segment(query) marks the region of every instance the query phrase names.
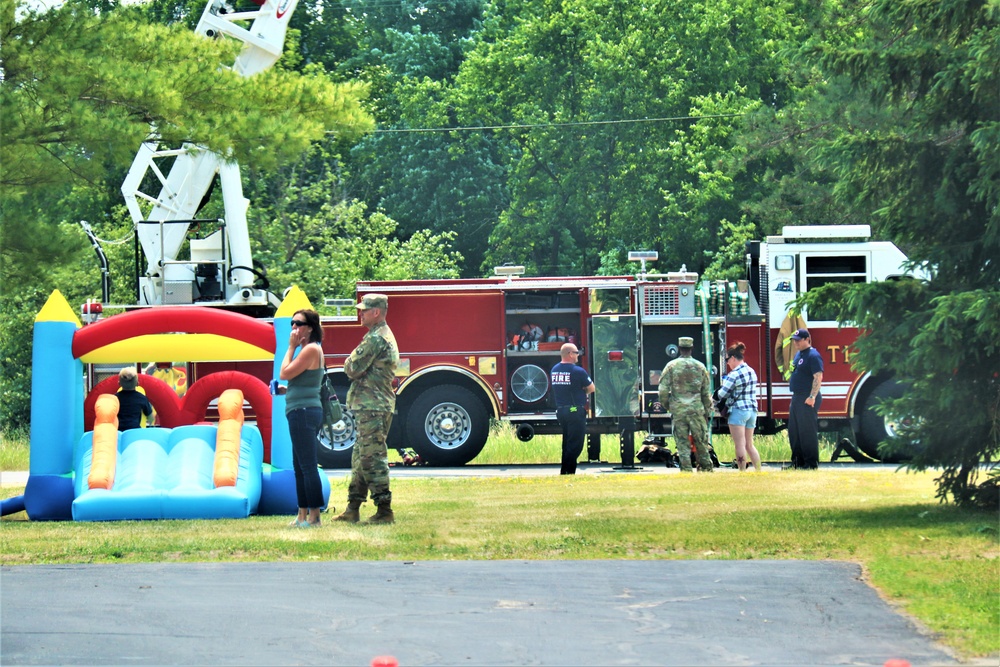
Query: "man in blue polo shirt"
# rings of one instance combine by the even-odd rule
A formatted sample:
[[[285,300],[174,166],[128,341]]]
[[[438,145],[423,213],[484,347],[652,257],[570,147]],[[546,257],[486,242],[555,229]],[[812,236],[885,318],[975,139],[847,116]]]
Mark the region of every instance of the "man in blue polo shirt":
[[[551,369],[550,378],[557,409],[557,417],[562,430],[562,449],[561,474],[575,474],[578,459],[583,449],[586,431],[587,397],[595,391],[595,386],[588,372],[576,363],[580,354],[575,344],[567,343],[561,346],[561,361]]]
[[[792,456],[792,467],[797,468],[814,469],[818,468],[819,449],[818,434],[818,414],[822,400],[820,391],[823,375],[824,365],[820,353],[813,347],[809,331],[801,327],[790,337],[798,352],[793,361],[793,369],[789,382],[792,395],[788,427],[789,439]]]

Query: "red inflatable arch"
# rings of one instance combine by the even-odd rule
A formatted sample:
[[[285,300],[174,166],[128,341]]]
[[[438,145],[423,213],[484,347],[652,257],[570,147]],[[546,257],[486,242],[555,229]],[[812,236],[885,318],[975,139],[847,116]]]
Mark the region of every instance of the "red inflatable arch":
[[[138,383],[144,390],[147,397],[155,410],[161,417],[161,421],[165,427],[169,425],[165,422],[170,416],[177,413],[178,397],[172,388],[162,380],[146,375],[138,375]],[[84,431],[92,431],[95,419],[95,407],[97,399],[101,394],[116,394],[119,387],[118,375],[107,378],[95,385],[86,398],[84,404]]]
[[[221,371],[201,378],[190,386],[184,397],[177,401],[182,404],[181,414],[186,424],[204,420],[209,403],[220,395],[224,390],[232,388],[241,390],[254,412],[257,427],[261,433],[264,444],[264,462],[268,464],[271,460],[272,409],[271,396],[267,384],[252,375],[237,371]]]
[[[184,397],[179,397],[169,385],[161,380],[144,374],[138,376],[139,384],[145,391],[159,418],[161,426],[169,428],[198,423],[204,420],[209,404],[225,390],[232,388],[240,389],[253,410],[264,444],[264,462],[270,463],[272,422],[271,407],[271,397],[267,385],[254,376],[237,371],[223,371],[203,377],[190,386]],[[93,430],[97,397],[103,393],[115,394],[118,388],[118,376],[112,376],[98,383],[87,395],[84,405],[84,431]]]

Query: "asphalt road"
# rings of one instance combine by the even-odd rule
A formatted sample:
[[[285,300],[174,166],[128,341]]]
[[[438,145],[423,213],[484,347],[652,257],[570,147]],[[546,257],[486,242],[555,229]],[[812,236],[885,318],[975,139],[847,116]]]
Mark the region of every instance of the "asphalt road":
[[[400,665],[882,665],[891,659],[904,659],[912,665],[957,665],[949,654],[893,610],[861,578],[860,568],[852,563],[804,561],[533,561],[234,563],[18,566],[1,568],[0,661],[3,665],[370,665],[376,656],[394,656]]]

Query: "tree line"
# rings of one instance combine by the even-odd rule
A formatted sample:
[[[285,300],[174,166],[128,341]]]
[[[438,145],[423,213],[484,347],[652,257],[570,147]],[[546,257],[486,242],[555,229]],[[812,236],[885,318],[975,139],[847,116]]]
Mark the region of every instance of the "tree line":
[[[189,140],[238,159],[243,169],[254,253],[277,290],[298,283],[314,301],[351,294],[357,279],[479,276],[504,263],[524,264],[534,276],[628,273],[627,250],[658,250],[660,271],[686,268],[716,279],[741,275],[744,241],[777,232],[786,224],[871,224],[876,237],[894,241],[932,277],[816,295],[871,332],[858,344],[857,364],[892,371],[912,388],[892,409],[916,416],[890,448],[921,443],[914,467],[942,466],[941,497],[973,500],[978,466],[1000,452],[1000,384],[997,377],[1000,259],[1000,7],[986,0],[718,0],[699,2],[604,0],[313,0],[298,3],[282,60],[265,75],[242,81],[217,67],[233,57],[232,45],[194,37],[202,0],[156,0],[133,6],[110,0],[75,0],[43,12],[19,0],[0,0],[2,142],[0,146],[0,276],[4,317],[0,385],[4,428],[27,424],[27,329],[41,299],[57,287],[74,303],[99,295],[97,265],[77,223],[87,219],[106,243],[117,300],[130,299],[131,226],[117,190],[138,146],[153,133],[168,146]],[[221,201],[208,200],[203,217],[221,214]]]

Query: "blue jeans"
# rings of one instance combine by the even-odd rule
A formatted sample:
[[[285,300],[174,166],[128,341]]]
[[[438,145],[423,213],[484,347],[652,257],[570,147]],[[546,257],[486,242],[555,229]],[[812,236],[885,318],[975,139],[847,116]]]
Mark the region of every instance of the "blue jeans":
[[[320,509],[324,508],[321,478],[318,467],[317,450],[317,434],[322,422],[322,407],[308,407],[295,409],[286,414],[292,446],[294,472],[298,507],[310,509]]]

